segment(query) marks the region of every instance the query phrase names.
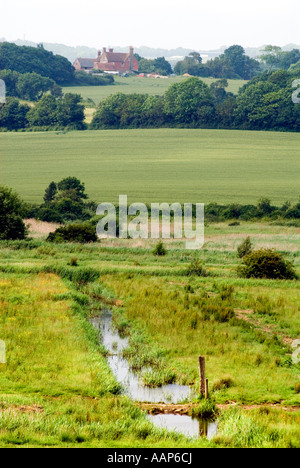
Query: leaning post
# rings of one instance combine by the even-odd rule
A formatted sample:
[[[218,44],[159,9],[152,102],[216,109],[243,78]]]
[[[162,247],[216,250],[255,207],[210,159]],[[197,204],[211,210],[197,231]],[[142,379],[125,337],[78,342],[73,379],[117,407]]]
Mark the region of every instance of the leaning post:
[[[200,394],[203,396],[205,396],[206,385],[205,376],[205,356],[199,356],[199,364],[200,382]]]

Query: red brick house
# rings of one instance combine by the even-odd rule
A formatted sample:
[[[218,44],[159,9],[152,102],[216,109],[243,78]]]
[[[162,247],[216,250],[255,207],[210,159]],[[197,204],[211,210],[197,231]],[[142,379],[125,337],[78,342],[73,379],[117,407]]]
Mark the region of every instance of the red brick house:
[[[102,70],[105,72],[115,72],[124,73],[129,72],[138,71],[138,62],[134,56],[134,50],[132,46],[131,46],[128,53],[120,53],[116,52],[111,48],[107,51],[105,47],[103,50],[98,52],[98,57],[94,59],[77,58],[73,65],[76,70],[83,70],[87,71],[95,69],[98,70]]]

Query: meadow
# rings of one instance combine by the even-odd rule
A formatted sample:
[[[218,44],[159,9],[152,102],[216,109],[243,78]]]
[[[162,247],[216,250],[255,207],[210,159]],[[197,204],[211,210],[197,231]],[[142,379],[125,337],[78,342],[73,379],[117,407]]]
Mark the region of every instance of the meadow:
[[[86,102],[89,98],[97,105],[105,98],[112,94],[119,93],[132,94],[132,93],[156,95],[163,95],[171,84],[177,83],[186,78],[182,76],[174,77],[169,77],[165,79],[144,78],[138,77],[122,77],[116,76],[114,85],[100,86],[68,87],[63,88],[64,93],[70,92],[80,94]],[[240,80],[228,80],[228,86],[227,91],[237,94],[239,89],[246,83],[246,81]],[[209,86],[217,79],[211,78],[200,78]],[[92,107],[91,102],[88,106]]]
[[[139,130],[20,133],[0,133],[1,160],[0,183],[15,189],[26,202],[41,203],[45,189],[52,180],[57,182],[65,177],[75,176],[85,183],[87,195],[98,203],[105,201],[117,203],[119,194],[127,194],[129,203],[138,201],[149,203],[156,202],[227,203],[256,204],[261,197],[268,197],[277,206],[289,200],[293,203],[299,199],[299,157],[300,137],[298,133],[210,130],[170,129]]]
[[[224,223],[206,226],[206,244],[200,252],[186,251],[181,240],[166,240],[167,255],[159,258],[152,253],[156,241],[122,239],[102,241],[94,245],[50,244],[41,236],[32,241],[0,242],[0,269],[1,337],[7,346],[7,363],[0,365],[0,446],[16,446],[154,447],[299,447],[300,398],[299,389],[299,365],[293,364],[291,342],[300,335],[299,307],[300,289],[299,281],[249,280],[239,278],[236,269],[239,263],[236,253],[237,246],[249,233],[255,247],[273,247],[285,253],[300,274],[299,228],[246,222],[237,227]],[[219,428],[217,436],[211,440],[204,438],[190,440],[180,435],[156,428],[146,418],[145,413],[123,394],[106,362],[105,351],[98,340],[98,335],[87,319],[100,313],[104,303],[111,303],[115,326],[130,338],[129,356],[133,351],[137,362],[151,362],[156,355],[150,377],[154,381],[164,377],[171,371],[177,382],[199,387],[198,355],[205,355],[211,401],[219,407]],[[196,257],[205,264],[206,276],[187,276],[188,266]]]

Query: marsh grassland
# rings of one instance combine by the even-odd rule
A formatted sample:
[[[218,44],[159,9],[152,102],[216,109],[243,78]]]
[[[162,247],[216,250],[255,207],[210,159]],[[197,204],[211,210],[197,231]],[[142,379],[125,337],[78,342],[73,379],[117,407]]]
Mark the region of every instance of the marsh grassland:
[[[239,263],[236,253],[237,245],[249,234],[255,246],[273,247],[286,254],[300,274],[299,240],[300,230],[296,227],[243,222],[238,226],[212,224],[206,227],[206,245],[198,252],[185,250],[183,242],[171,239],[165,242],[167,256],[153,256],[154,241],[136,240],[105,240],[93,245],[47,243],[42,236],[31,241],[0,242],[0,272],[1,338],[6,344],[7,363],[0,365],[0,446],[44,446],[133,447],[299,447],[300,398],[299,387],[300,367],[292,361],[292,342],[300,336],[299,306],[300,292],[299,281],[258,280],[238,278],[236,268]],[[198,355],[205,355],[211,405],[217,405],[219,432],[213,439],[192,439],[155,427],[146,417],[145,413],[126,396],[107,364],[106,352],[88,318],[100,314],[105,302],[112,310],[115,327],[129,339],[128,360],[137,371],[147,364],[149,369],[144,378],[144,384],[154,386],[173,381],[199,388]],[[186,276],[189,266],[196,256],[203,263],[207,274],[203,276]],[[203,405],[203,400],[196,398],[193,405]]]

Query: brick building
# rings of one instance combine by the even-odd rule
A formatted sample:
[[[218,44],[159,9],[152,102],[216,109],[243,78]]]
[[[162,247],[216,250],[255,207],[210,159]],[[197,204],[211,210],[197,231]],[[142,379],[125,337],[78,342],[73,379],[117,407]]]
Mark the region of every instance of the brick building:
[[[123,53],[115,52],[111,47],[107,50],[104,46],[103,50],[98,52],[98,57],[95,59],[80,58],[76,59],[73,65],[76,70],[82,70],[89,71],[94,69],[103,71],[108,73],[111,72],[117,72],[121,73],[138,71],[138,62],[134,56],[134,50],[132,46],[131,46],[128,53]]]

